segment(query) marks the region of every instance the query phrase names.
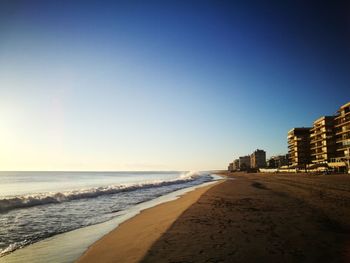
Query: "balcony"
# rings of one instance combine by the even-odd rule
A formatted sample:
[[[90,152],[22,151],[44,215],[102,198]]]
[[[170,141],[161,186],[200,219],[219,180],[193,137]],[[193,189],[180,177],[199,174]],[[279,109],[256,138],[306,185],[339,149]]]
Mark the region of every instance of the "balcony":
[[[312,137],[311,143],[313,143],[313,144],[327,139],[327,137],[325,136],[317,136],[313,138]]]
[[[345,133],[350,132],[350,125],[346,125],[348,126],[342,126],[342,129],[340,129],[336,130],[336,135],[340,135]]]
[[[319,144],[314,144],[310,146],[310,149],[316,149],[321,147],[325,145]]]
[[[337,152],[346,150],[350,148],[350,146],[341,146],[336,149]]]
[[[347,124],[350,123],[350,115],[343,117],[341,117],[339,118],[336,123],[335,126],[336,127],[342,126]]]
[[[336,138],[336,143],[342,143],[342,142],[350,139],[350,132],[345,134],[343,134],[340,138],[340,136]]]

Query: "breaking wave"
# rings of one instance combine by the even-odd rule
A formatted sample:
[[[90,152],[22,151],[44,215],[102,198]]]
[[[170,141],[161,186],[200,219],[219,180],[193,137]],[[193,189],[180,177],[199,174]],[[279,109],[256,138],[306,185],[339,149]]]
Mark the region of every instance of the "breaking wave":
[[[8,198],[0,199],[0,213],[9,211],[14,209],[31,207],[41,205],[56,203],[68,202],[74,200],[88,198],[94,198],[102,195],[106,195],[113,194],[124,191],[131,191],[144,188],[150,188],[170,185],[175,184],[183,183],[195,180],[198,176],[204,176],[211,177],[208,175],[204,175],[200,173],[196,172],[187,172],[183,173],[176,179],[165,181],[155,181],[135,184],[129,185],[121,185],[123,184],[99,187],[69,191],[65,192],[47,193],[30,195],[16,196]]]

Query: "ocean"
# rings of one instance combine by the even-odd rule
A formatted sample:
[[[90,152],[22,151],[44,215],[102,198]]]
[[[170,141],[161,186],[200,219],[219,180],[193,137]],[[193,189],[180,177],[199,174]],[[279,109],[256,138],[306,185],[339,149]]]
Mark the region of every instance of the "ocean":
[[[0,172],[0,257],[5,260],[8,255],[29,245],[47,240],[54,236],[114,220],[119,217],[125,216],[127,211],[142,204],[182,189],[194,187],[215,180],[209,172],[75,172]]]

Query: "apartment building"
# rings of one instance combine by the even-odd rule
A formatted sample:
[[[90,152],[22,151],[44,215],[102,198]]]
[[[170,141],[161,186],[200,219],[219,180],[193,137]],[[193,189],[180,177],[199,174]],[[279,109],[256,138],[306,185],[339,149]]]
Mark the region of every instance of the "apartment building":
[[[339,108],[335,116],[324,116],[314,121],[312,128],[294,128],[288,132],[289,164],[293,166],[298,166],[313,163],[309,168],[315,168],[315,165],[325,165],[338,171],[343,172],[347,170],[350,172],[350,102],[349,102]]]
[[[295,128],[291,129],[288,133],[288,148],[289,160],[289,164],[293,166],[305,165],[310,163],[311,159],[310,152],[310,132],[311,128],[307,127],[303,127],[301,128]]]
[[[233,169],[233,163],[229,163],[228,167],[228,171],[231,172],[235,171]]]
[[[239,157],[239,169],[242,170],[246,170],[250,168],[251,166],[250,160],[250,156],[248,155],[246,156]]]
[[[323,116],[318,119],[314,121],[313,126],[310,130],[310,145],[311,163],[328,163],[331,159],[336,157],[335,131],[334,129],[335,117],[333,116]]]
[[[349,169],[350,149],[350,102],[340,107],[335,118],[335,131],[336,153],[336,158],[334,158],[338,161],[343,161],[347,166]]]
[[[233,162],[229,163],[228,167],[228,171],[232,172],[237,171],[241,170],[240,169],[239,163],[239,159],[235,159]]]
[[[239,164],[239,159],[235,159],[233,162],[233,168],[236,172],[237,171],[240,169]]]
[[[289,162],[288,161],[289,157],[287,153],[286,155],[280,155],[272,156],[267,162],[267,166],[270,168],[280,168],[280,167],[288,165]]]
[[[258,149],[252,153],[250,157],[250,162],[251,168],[261,168],[266,167],[266,152],[263,150]]]

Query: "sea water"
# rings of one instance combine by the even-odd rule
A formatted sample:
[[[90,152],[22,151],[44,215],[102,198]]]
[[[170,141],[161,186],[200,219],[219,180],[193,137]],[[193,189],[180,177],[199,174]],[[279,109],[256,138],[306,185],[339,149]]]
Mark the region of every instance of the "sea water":
[[[18,249],[37,242],[47,240],[59,234],[90,227],[90,232],[94,225],[111,221],[116,218],[126,216],[125,211],[130,211],[139,204],[173,192],[177,190],[192,187],[213,180],[209,173],[173,172],[0,172],[0,255],[5,256]],[[89,230],[81,233],[88,234]]]

